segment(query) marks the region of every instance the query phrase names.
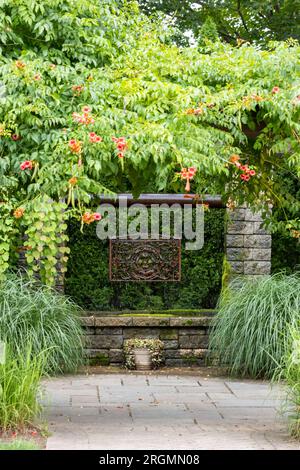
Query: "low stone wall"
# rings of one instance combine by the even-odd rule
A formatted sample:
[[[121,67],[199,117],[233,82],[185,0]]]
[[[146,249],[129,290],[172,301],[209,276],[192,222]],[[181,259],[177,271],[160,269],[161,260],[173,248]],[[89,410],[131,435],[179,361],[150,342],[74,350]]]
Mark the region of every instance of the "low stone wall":
[[[82,323],[85,333],[84,342],[86,355],[92,365],[120,365],[124,364],[123,347],[124,340],[132,338],[158,338],[164,342],[165,365],[170,366],[180,366],[205,365],[205,358],[207,354],[209,328],[212,320],[212,315],[187,316],[151,317],[150,315],[146,317],[132,316],[90,316],[82,318]]]

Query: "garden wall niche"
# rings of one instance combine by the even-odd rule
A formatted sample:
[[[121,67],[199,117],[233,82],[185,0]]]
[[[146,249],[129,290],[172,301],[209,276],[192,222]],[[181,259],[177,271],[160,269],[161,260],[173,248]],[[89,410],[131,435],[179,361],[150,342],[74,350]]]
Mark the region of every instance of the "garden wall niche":
[[[115,292],[110,286],[108,275],[107,248],[96,237],[93,228],[88,227],[84,236],[72,222],[69,228],[71,247],[70,265],[65,281],[66,292],[85,308],[87,314],[81,318],[84,333],[85,354],[94,365],[121,365],[123,361],[123,341],[132,338],[157,338],[164,342],[165,365],[170,366],[179,366],[204,365],[208,347],[209,331],[214,314],[213,308],[220,291],[223,259],[225,253],[229,268],[230,277],[239,276],[254,277],[271,274],[271,236],[262,226],[262,218],[260,214],[254,213],[247,207],[241,207],[231,211],[227,210],[228,218],[224,236],[225,211],[221,209],[213,209],[206,214],[205,225],[205,245],[199,253],[189,252],[183,259],[183,286],[180,291],[178,283],[170,283],[163,287],[163,283],[155,283],[159,286],[151,290],[149,284],[137,283],[128,283],[128,287],[123,285],[123,301],[125,308],[133,305],[136,312],[146,307],[150,308],[149,313],[140,313],[116,311],[115,305],[110,305],[116,294],[121,298],[120,292]],[[203,305],[203,299],[213,299],[213,304]],[[173,295],[177,303],[169,305]],[[101,243],[103,251],[99,258],[99,247]],[[20,259],[24,264],[24,255]],[[62,278],[58,276],[59,284]]]
[[[95,314],[82,319],[82,323],[85,330],[85,351],[92,364],[99,365],[120,365],[124,362],[123,351],[124,340],[131,338],[158,338],[164,342],[164,357],[166,366],[204,366],[208,351],[209,331],[215,313],[211,310],[195,312],[191,314],[188,310],[190,305],[186,304],[187,310],[176,314],[166,314],[159,317],[150,314],[145,317],[132,314],[116,314],[112,316]],[[228,220],[225,239],[225,254],[230,267],[230,277],[238,276],[255,277],[271,274],[271,235],[262,226],[262,218],[260,214],[254,213],[247,207],[242,207],[228,212]],[[201,284],[201,276],[198,280]]]

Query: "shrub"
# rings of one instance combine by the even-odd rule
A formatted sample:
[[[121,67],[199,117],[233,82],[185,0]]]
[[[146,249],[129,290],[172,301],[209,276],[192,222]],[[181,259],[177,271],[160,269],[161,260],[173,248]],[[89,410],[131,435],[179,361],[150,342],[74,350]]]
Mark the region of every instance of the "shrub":
[[[44,350],[48,350],[47,361],[45,365],[47,373],[55,373],[65,371],[74,371],[82,363],[83,351],[81,340],[82,332],[79,319],[79,308],[67,298],[51,289],[19,276],[12,275],[0,285],[0,339],[7,342],[13,351],[22,353],[30,342],[33,355],[37,355]]]
[[[290,425],[291,434],[299,439],[300,435],[300,333],[299,328],[291,330],[291,347],[288,351],[284,359],[283,364],[279,366],[274,375],[274,379],[279,380],[284,380],[287,385],[287,389],[286,404],[285,408],[288,414]]]
[[[33,355],[31,346],[29,344],[23,353],[13,354],[11,348],[8,348],[4,364],[0,365],[0,429],[5,430],[12,428],[19,428],[24,426],[33,424],[33,421],[38,414],[41,407],[38,401],[39,384],[44,370],[46,358],[46,353],[42,351],[37,355]]]
[[[214,321],[214,327],[210,337],[210,355],[217,355],[220,363],[227,364],[233,374],[249,375],[255,377],[271,377],[277,364],[281,364],[289,345],[289,327],[300,321],[300,275],[293,275],[287,276],[279,273],[272,276],[246,282],[235,280],[230,286],[230,290],[226,292],[220,300],[218,313]]]
[[[125,367],[129,369],[135,369],[136,365],[135,364],[134,348],[145,348],[149,350],[151,354],[151,358],[152,366],[155,369],[159,368],[163,362],[163,355],[164,343],[158,339],[141,339],[138,338],[134,339],[125,340],[124,345]]]

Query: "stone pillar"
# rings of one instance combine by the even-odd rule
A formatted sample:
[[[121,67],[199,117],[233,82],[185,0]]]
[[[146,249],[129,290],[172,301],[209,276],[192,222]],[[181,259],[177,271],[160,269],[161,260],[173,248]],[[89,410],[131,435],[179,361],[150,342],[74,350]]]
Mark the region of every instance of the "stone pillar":
[[[227,231],[225,239],[225,251],[227,259],[231,267],[230,275],[256,276],[267,275],[271,273],[271,236],[262,226],[262,218],[260,213],[253,213],[248,207],[241,207],[231,211],[228,210],[228,219]]]

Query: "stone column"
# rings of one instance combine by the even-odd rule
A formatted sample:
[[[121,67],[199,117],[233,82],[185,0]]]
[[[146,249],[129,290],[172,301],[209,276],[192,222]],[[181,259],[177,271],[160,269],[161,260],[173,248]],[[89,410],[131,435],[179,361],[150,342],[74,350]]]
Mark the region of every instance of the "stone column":
[[[260,213],[253,213],[248,207],[241,207],[231,211],[228,210],[228,220],[227,231],[225,239],[225,251],[227,259],[231,267],[231,276],[240,275],[256,277],[271,274],[271,236],[262,226],[262,218]]]

